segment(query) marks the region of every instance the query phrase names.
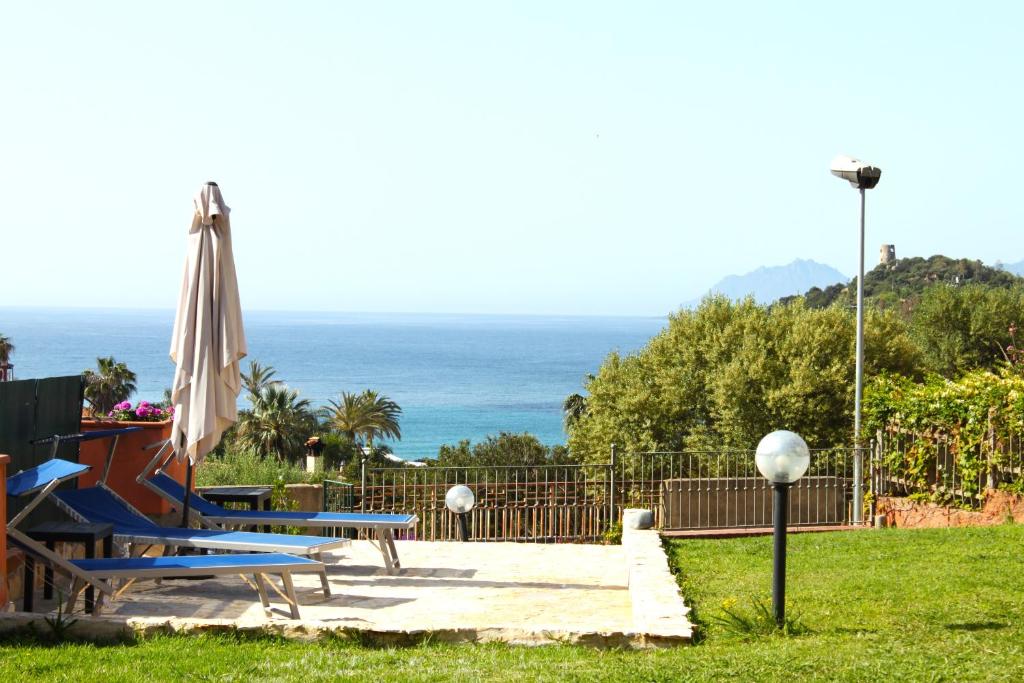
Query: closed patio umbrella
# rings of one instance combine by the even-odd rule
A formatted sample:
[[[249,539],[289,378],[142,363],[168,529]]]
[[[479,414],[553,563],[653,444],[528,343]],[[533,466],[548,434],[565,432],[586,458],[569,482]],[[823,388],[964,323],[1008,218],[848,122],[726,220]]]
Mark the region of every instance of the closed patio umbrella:
[[[237,398],[241,387],[239,363],[247,351],[231,243],[229,210],[217,184],[211,181],[205,184],[195,196],[193,217],[188,236],[187,258],[171,342],[170,357],[176,367],[171,397],[175,410],[171,439],[179,459],[187,458],[185,489],[191,489],[192,470],[219,442],[223,433],[237,420]],[[188,524],[189,502],[187,496],[183,506],[183,526]]]

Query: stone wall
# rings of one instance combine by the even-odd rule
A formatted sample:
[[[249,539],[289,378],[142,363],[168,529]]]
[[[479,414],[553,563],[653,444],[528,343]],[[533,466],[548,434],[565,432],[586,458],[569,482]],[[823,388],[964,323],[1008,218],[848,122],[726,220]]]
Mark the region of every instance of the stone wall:
[[[1024,497],[1009,492],[997,490],[987,490],[981,510],[974,511],[942,506],[932,503],[913,501],[906,498],[890,497],[879,497],[876,513],[884,518],[886,526],[902,528],[937,528],[996,525],[1009,521],[1024,522]]]
[[[670,479],[663,482],[664,516],[662,523],[664,529],[725,528],[744,526],[771,526],[773,491],[769,482],[762,477],[699,478],[697,479]],[[789,519],[791,524],[810,525],[841,525],[846,521],[847,498],[846,485],[842,477],[806,476],[790,488],[789,497]]]
[[[290,498],[298,503],[298,511],[318,512],[323,510],[323,484],[291,484],[286,486]]]

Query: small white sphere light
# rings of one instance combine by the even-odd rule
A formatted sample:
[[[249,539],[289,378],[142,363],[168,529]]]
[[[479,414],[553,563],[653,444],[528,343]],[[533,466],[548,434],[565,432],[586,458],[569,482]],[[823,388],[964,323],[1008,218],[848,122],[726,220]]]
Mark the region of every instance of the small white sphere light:
[[[475,496],[471,489],[464,485],[457,485],[450,488],[446,493],[445,502],[447,508],[454,514],[465,514],[472,510],[475,504]]]
[[[755,457],[756,466],[762,475],[772,483],[789,484],[796,482],[808,469],[810,462],[810,456],[807,444],[798,434],[785,430],[779,430],[766,435],[757,446]]]

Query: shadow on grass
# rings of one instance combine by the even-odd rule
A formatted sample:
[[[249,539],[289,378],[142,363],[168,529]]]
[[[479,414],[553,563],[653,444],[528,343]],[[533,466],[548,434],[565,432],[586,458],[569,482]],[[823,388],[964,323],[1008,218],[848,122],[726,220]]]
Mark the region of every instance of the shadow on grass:
[[[109,637],[101,639],[96,639],[69,634],[57,635],[32,625],[26,625],[0,633],[0,646],[33,647],[58,647],[68,644],[88,644],[99,648],[129,646],[138,644],[139,640],[132,634],[124,634],[119,637]]]
[[[286,644],[293,641],[276,634],[237,630],[230,630],[204,634],[184,633],[164,633],[142,636],[127,632],[118,637],[91,638],[74,634],[65,634],[58,637],[31,624],[0,633],[0,647],[58,648],[68,645],[81,645],[99,649],[142,646],[150,642],[162,640],[183,640],[208,639],[230,643],[262,643],[268,645]],[[352,628],[346,628],[324,634],[318,643],[331,648],[353,648],[373,650],[424,647],[438,644],[433,633],[429,632],[400,634],[378,633]]]
[[[978,631],[999,630],[1008,628],[1011,624],[991,621],[983,621],[981,622],[970,622],[946,624],[945,629],[950,630],[972,632]]]
[[[165,632],[148,635],[138,635],[127,630],[116,636],[108,634],[98,637],[73,633],[66,633],[59,636],[36,625],[29,624],[0,633],[0,646],[12,646],[46,648],[59,647],[70,644],[85,645],[96,648],[131,647],[143,645],[147,642],[160,639],[215,639],[232,643],[253,642],[262,642],[270,644],[287,642],[284,637],[274,634],[236,630],[228,630],[207,634],[197,634]]]

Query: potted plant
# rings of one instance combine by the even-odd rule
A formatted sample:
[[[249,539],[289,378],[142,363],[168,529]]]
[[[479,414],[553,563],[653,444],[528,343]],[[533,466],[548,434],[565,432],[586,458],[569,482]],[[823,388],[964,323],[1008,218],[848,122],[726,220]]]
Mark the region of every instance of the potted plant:
[[[121,401],[113,406],[104,417],[82,417],[81,430],[85,432],[138,425],[142,430],[120,435],[105,484],[143,513],[154,515],[167,515],[173,510],[168,503],[148,489],[137,483],[136,478],[155,455],[158,447],[146,450],[147,446],[170,439],[174,408],[142,401],[134,405],[127,401]],[[103,475],[111,445],[110,438],[82,442],[79,457],[81,463],[91,465],[92,469],[79,478],[79,487],[94,486]],[[180,481],[184,481],[184,465],[173,460],[163,471]]]

